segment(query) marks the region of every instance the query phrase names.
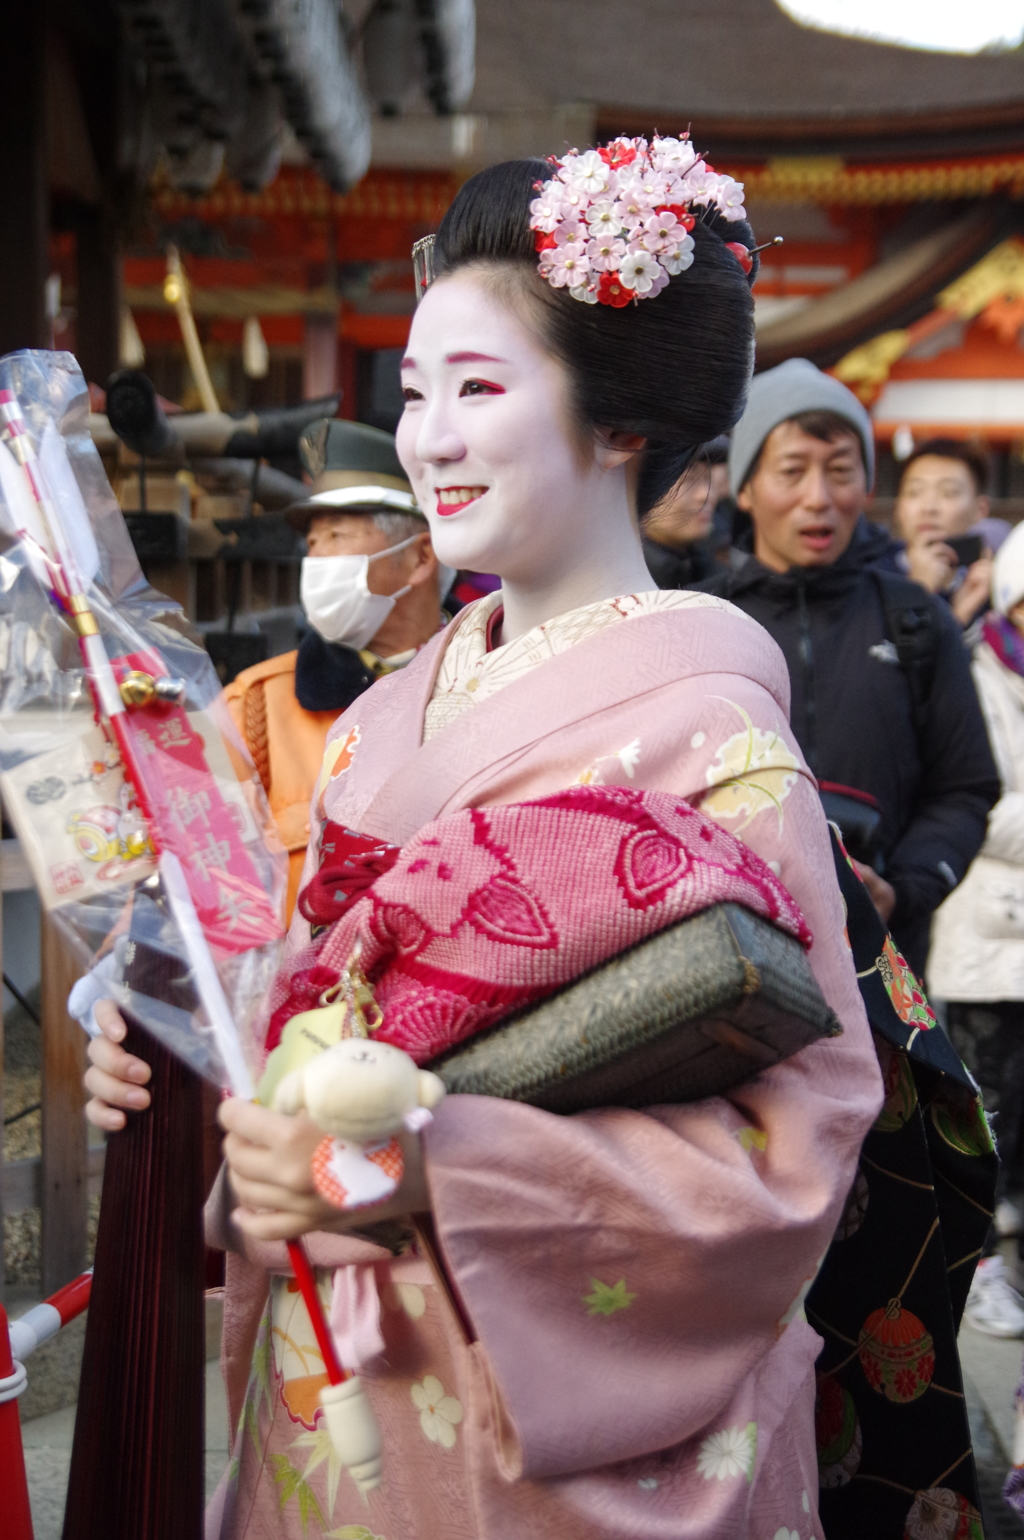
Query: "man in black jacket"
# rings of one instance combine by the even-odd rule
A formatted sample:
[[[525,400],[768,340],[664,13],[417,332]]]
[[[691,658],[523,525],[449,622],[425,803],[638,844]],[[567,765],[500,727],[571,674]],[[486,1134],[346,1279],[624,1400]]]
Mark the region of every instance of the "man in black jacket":
[[[792,689],[791,724],[807,761],[834,808],[853,808],[852,828],[877,825],[859,868],[875,904],[916,972],[924,973],[931,913],[961,880],[984,838],[988,811],[999,795],[999,783],[960,630],[943,604],[887,567],[887,544],[862,516],[875,466],[870,418],[855,396],[805,360],[792,360],[757,377],[729,454],[733,494],[754,520],[754,551],[744,562],[699,586],[729,599],[772,633],[787,659]]]

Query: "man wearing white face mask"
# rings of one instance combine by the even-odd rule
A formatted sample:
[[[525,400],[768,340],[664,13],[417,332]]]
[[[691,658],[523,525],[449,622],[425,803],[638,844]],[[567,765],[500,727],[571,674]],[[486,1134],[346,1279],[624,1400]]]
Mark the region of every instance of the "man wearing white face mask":
[[[309,627],[296,650],[246,669],[226,688],[225,699],[254,759],[289,857],[287,916],[290,920],[309,835],[308,808],[323,757],[327,732],[344,709],[379,677],[405,665],[450,617],[440,607],[454,574],[436,561],[427,527],[396,454],[392,435],[362,424],[324,418],[308,426],[299,442],[300,457],[312,480],[309,498],[287,510],[287,521],[306,536],[308,552],[302,563],[300,597]]]

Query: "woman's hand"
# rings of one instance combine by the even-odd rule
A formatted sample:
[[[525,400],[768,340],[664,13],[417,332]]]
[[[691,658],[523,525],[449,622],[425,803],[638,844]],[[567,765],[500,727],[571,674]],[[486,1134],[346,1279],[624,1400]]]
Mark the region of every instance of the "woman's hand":
[[[91,1039],[87,1052],[91,1064],[84,1076],[84,1084],[91,1097],[85,1108],[86,1117],[94,1126],[107,1131],[120,1131],[126,1122],[125,1110],[142,1111],[150,1105],[150,1092],[142,1088],[151,1079],[151,1068],[144,1061],[127,1053],[120,1045],[126,1031],[126,1025],[113,1000],[104,999],[96,1002],[94,1014],[102,1035]]]
[[[406,1168],[403,1180],[393,1197],[380,1204],[343,1211],[326,1201],[314,1188],[311,1171],[312,1156],[325,1134],[304,1112],[291,1117],[241,1099],[230,1099],[221,1104],[217,1116],[227,1135],[223,1145],[231,1187],[241,1206],[232,1213],[233,1222],[247,1234],[264,1241],[293,1239],[312,1230],[347,1231],[386,1219],[430,1210],[419,1135],[399,1134]]]

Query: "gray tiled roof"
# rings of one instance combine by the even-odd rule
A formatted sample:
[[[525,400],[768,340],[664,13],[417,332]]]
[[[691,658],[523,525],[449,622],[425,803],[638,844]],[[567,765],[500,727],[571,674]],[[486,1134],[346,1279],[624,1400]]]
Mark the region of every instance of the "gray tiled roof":
[[[468,110],[480,112],[523,112],[577,100],[634,111],[712,118],[824,118],[836,121],[879,114],[954,113],[1018,102],[1024,97],[1023,54],[960,56],[911,50],[836,37],[797,25],[770,0],[521,0],[477,0],[477,85]]]

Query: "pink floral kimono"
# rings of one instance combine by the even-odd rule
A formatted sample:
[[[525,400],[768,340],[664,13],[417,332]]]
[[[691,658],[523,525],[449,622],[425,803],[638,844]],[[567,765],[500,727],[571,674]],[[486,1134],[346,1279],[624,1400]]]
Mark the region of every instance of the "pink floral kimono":
[[[324,1370],[282,1246],[252,1244],[218,1224],[229,1253],[223,1365],[237,1434],[232,1462],[207,1517],[207,1540],[318,1536],[339,1540],[741,1540],[819,1540],[813,1368],[821,1343],[801,1310],[855,1173],[859,1147],[881,1104],[881,1081],[848,947],[827,830],[813,783],[787,726],[788,682],[784,660],[766,632],[726,603],[690,592],[633,595],[573,611],[492,652],[486,637],[497,594],[470,606],[404,670],[380,681],[333,728],[313,806],[314,830],[329,820],[402,846],[434,818],[547,797],[578,784],[667,792],[708,814],[763,859],[795,900],[813,936],[809,962],[845,1032],[812,1045],[727,1096],[685,1106],[595,1110],[566,1118],[497,1098],[450,1096],[424,1136],[433,1225],[307,1238],[333,1322],[356,1355],[385,1437],[385,1482],[365,1501],[335,1461],[316,1406]],[[309,942],[309,925],[297,915],[290,940],[293,954]],[[319,864],[314,842],[305,880]]]

